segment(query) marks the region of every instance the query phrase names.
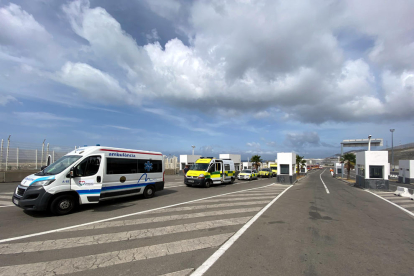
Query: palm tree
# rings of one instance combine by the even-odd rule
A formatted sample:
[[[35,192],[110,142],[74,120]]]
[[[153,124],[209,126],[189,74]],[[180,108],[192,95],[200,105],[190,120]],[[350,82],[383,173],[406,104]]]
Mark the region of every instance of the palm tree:
[[[356,155],[353,153],[347,153],[342,156],[344,157],[341,157],[341,162],[344,163],[344,166],[347,170],[347,179],[350,179],[350,170],[354,168],[356,161]]]
[[[296,155],[296,171],[298,175],[300,171],[299,167],[300,169],[300,163],[301,165],[304,157],[305,156],[302,156]]]
[[[253,156],[252,156],[251,161],[255,166],[257,171],[258,167],[258,166],[262,160],[261,161],[261,156],[255,155]]]
[[[300,165],[300,169],[304,168],[306,165],[306,160],[302,160]]]

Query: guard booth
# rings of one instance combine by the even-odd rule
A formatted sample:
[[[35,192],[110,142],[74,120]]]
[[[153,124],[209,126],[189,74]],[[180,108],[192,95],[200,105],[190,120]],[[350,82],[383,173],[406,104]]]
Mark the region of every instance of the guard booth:
[[[308,171],[307,167],[307,163],[306,162],[303,166],[303,168],[301,164],[299,164],[299,169],[300,175],[305,175]]]
[[[414,183],[414,160],[400,160],[399,163],[399,171],[398,182],[400,183],[404,183],[409,184]]]
[[[289,153],[277,153],[277,161],[278,159],[277,169],[278,173],[277,178],[277,183],[286,184],[293,184],[296,180],[296,153],[292,152],[287,152]]]
[[[388,162],[388,151],[365,151],[356,153],[356,186],[367,189],[374,189],[389,190],[389,182],[390,166]]]
[[[337,177],[341,176],[342,174],[342,163],[335,163],[334,166],[334,176]]]

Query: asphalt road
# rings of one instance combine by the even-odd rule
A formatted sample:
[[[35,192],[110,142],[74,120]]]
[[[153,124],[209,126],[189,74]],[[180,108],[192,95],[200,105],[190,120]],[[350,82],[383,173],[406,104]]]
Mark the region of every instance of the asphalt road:
[[[276,178],[253,181],[238,181],[231,185],[219,185],[208,189],[187,187],[182,184],[182,177],[168,176],[166,188],[151,199],[134,197],[81,207],[74,214],[54,218],[46,213],[29,213],[15,207],[0,208],[0,275],[162,275],[217,275],[412,275],[412,262],[414,255],[414,217],[379,197],[360,189],[350,187],[343,182],[332,178],[328,171],[313,171],[304,179],[292,186],[273,184]],[[1,184],[0,191],[3,195],[14,190],[15,185]],[[388,192],[384,197],[391,198]]]

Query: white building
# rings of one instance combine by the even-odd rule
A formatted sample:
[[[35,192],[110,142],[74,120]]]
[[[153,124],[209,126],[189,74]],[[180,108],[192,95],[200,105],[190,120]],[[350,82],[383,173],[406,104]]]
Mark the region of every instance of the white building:
[[[398,182],[401,183],[405,183],[407,184],[414,183],[414,160],[400,160],[399,163],[399,171]]]
[[[219,159],[230,159],[234,162],[235,168],[236,171],[240,171],[241,167],[241,155],[233,154],[219,154]]]
[[[334,175],[337,176],[342,175],[342,163],[335,163],[334,166]]]
[[[388,151],[363,151],[361,152],[357,152],[356,157],[356,185],[363,188],[370,189],[384,189],[388,190],[389,186],[389,182],[388,177],[390,173],[390,165],[388,162]]]
[[[283,183],[283,184],[287,183],[291,184],[295,182],[296,180],[296,153],[292,152],[287,152],[289,153],[277,153],[278,167],[277,172],[278,170],[277,181],[279,183]]]
[[[200,158],[202,156],[200,155],[180,155],[180,170],[182,170],[184,169],[186,165],[190,165],[190,166],[196,162],[196,160]]]

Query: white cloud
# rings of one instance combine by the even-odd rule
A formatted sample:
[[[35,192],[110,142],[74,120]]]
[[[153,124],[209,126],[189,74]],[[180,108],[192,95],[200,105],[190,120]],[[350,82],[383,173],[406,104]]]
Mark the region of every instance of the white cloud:
[[[40,123],[45,122],[60,122],[81,122],[81,120],[77,118],[70,117],[66,117],[58,116],[54,114],[45,112],[15,112],[13,113],[19,120],[26,121],[36,121]]]
[[[16,98],[13,97],[9,95],[1,95],[0,93],[0,106],[4,106],[11,102],[16,101],[17,101]]]
[[[151,104],[160,102],[178,108],[192,109],[209,114],[221,114],[224,118],[248,115],[258,119],[270,117],[277,112],[279,118],[313,123],[371,121],[413,118],[411,76],[413,71],[414,49],[411,17],[414,11],[414,4],[407,1],[400,5],[383,0],[378,4],[373,0],[365,1],[347,0],[342,2],[310,1],[295,0],[291,1],[258,0],[254,1],[196,1],[191,4],[179,1],[147,1],[148,7],[158,15],[171,21],[181,33],[185,29],[189,42],[175,38],[162,45],[158,42],[141,45],[131,36],[111,14],[101,7],[91,8],[88,0],[77,0],[64,5],[63,10],[74,33],[88,42],[78,49],[79,55],[66,55],[61,64],[42,70],[55,72],[41,74],[76,89],[76,95],[91,103],[112,105],[119,104],[138,105],[143,102]],[[29,63],[38,70],[37,60],[51,60],[38,57],[51,49],[41,50],[43,44],[54,45],[53,36],[27,12],[17,5],[11,4],[0,8],[0,22],[9,28],[0,30],[0,57],[10,62]],[[365,38],[370,38],[375,44],[365,48],[360,56],[351,58],[340,44],[338,33],[345,30],[352,31]],[[154,41],[159,39],[157,30],[153,29],[147,40]],[[156,112],[152,112],[164,118],[175,118]],[[199,132],[206,132],[201,128],[193,130]],[[179,121],[178,125],[185,128],[185,124]],[[20,57],[17,53],[30,53]],[[396,101],[402,97],[408,100]]]
[[[77,89],[82,96],[92,101],[96,101],[98,103],[107,103],[118,104],[123,103],[134,104],[134,100],[139,100],[133,98],[126,90],[121,87],[116,79],[109,75],[87,64],[81,63],[75,63],[67,62],[52,78],[60,82]]]

